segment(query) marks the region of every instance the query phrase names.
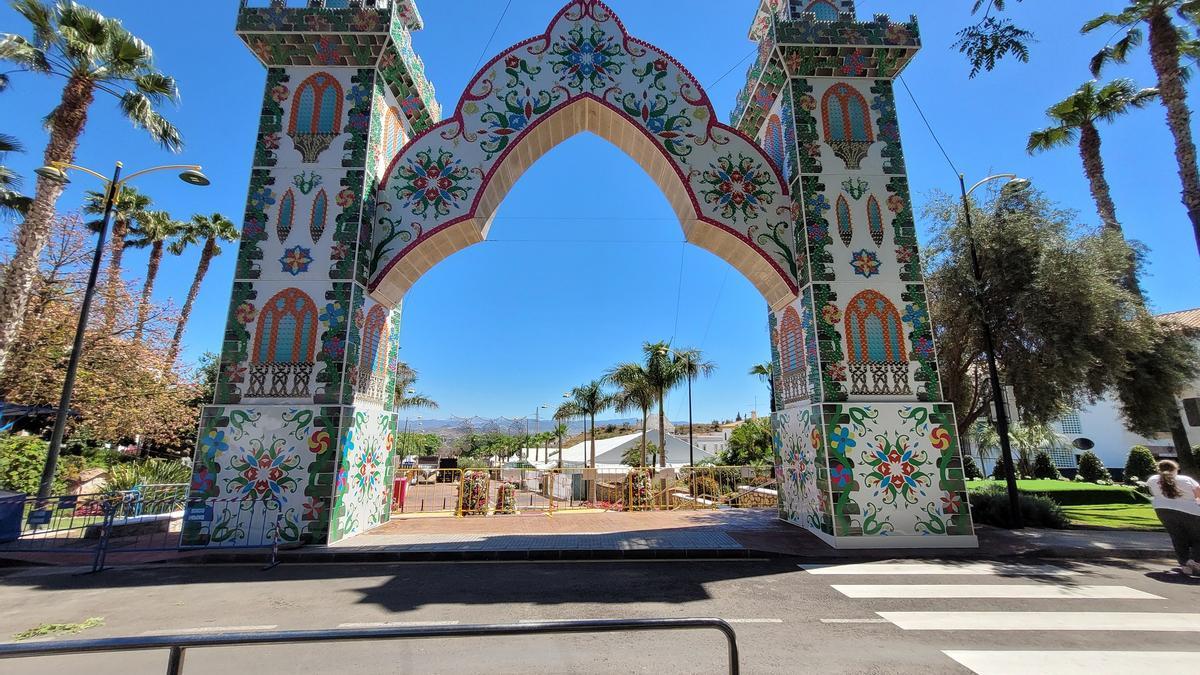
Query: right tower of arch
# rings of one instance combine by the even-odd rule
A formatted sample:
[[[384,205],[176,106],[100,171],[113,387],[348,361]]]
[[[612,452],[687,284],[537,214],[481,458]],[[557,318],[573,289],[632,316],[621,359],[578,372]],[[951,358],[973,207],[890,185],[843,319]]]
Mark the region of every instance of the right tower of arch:
[[[773,426],[781,518],[808,529],[834,546],[846,548],[901,547],[954,547],[975,545],[953,406],[942,399],[932,327],[920,265],[913,213],[893,95],[893,80],[920,49],[916,17],[900,23],[878,14],[870,21],[856,20],[853,0],[762,0],[749,33],[760,48],[730,122],[761,143],[792,187],[800,294],[794,304],[770,312],[773,368]]]

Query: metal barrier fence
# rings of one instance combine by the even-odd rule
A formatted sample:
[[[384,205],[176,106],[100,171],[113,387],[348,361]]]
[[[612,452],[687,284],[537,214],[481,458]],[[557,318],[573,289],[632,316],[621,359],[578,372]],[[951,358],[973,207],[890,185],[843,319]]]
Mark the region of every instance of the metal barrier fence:
[[[393,513],[445,513],[459,516],[513,513],[532,511],[553,512],[572,509],[651,510],[738,508],[770,508],[778,505],[773,466],[704,466],[667,469],[648,467],[635,469],[581,468],[542,469],[500,468],[464,469],[401,468],[396,475],[404,484],[393,489]]]
[[[0,499],[0,553],[92,554],[92,571],[102,570],[110,553],[133,553],[171,551],[197,546],[208,548],[271,548],[273,565],[279,543],[287,539],[280,534],[282,509],[278,500],[233,498],[201,500],[189,500],[189,484],[142,485],[128,491],[50,497],[46,499],[27,497]]]
[[[116,638],[31,644],[0,644],[0,659],[37,657],[112,652],[169,650],[166,675],[182,674],[187,649],[194,648],[360,641],[509,636],[709,629],[720,631],[726,639],[729,675],[739,675],[739,657],[736,633],[730,624],[718,618],[682,618],[677,619],[631,619],[545,622],[535,623],[485,625],[460,625],[323,630],[252,632],[237,632]]]

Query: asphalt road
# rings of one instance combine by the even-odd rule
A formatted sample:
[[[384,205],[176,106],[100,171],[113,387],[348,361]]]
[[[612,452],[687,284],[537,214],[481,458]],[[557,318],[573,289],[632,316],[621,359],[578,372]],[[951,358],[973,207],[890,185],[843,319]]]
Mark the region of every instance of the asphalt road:
[[[0,570],[0,641],[44,622],[80,622],[89,617],[103,617],[104,625],[79,635],[38,639],[49,640],[234,629],[261,630],[432,623],[498,623],[557,619],[718,616],[735,623],[745,673],[886,673],[1129,672],[1132,668],[1153,669],[1156,675],[1200,672],[1200,584],[1168,573],[1168,564],[1146,561],[1018,563],[910,561],[898,566],[800,568],[794,560],[535,563],[421,563],[389,565],[290,565],[267,571],[245,566],[124,568],[86,576],[59,569]],[[187,657],[188,673],[715,673],[724,672],[724,644],[717,632],[468,639],[194,650]],[[163,673],[165,652],[9,661],[0,663],[0,673],[121,673]]]

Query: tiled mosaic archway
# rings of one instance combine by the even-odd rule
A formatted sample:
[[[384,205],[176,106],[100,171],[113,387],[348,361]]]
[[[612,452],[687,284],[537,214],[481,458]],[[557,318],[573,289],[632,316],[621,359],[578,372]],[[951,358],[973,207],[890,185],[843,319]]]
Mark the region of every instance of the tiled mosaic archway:
[[[775,399],[772,418],[782,518],[844,547],[942,547],[974,544],[953,408],[942,400],[891,81],[919,49],[917,21],[855,20],[853,0],[760,0],[749,37],[761,47],[728,125],[722,124],[698,82],[670,56],[630,35],[609,8],[596,0],[571,0],[544,32],[505,51],[482,68],[445,122],[410,37],[423,26],[413,0],[242,0],[237,32],[267,69],[266,88],[215,398],[202,417],[184,544],[198,546],[244,545],[271,539],[322,543],[357,534],[387,520],[397,418],[394,403],[401,299],[420,275],[451,253],[484,239],[497,206],[524,170],[556,144],[584,130],[603,136],[637,160],[668,197],[689,241],[726,259],[761,291],[768,304]],[[279,504],[265,520],[257,503]]]
[[[790,192],[776,165],[754,140],[720,121],[706,93],[691,74],[666,53],[629,35],[609,7],[595,0],[575,0],[557,14],[544,34],[533,37],[494,57],[472,80],[452,116],[410,141],[382,178],[370,265],[373,296],[395,303],[423,273],[451,253],[483,240],[500,201],[523,172],[548,150],[572,135],[588,130],[611,141],[640,163],[661,188],[678,215],[688,241],[725,258],[757,286],[772,306],[782,306],[797,295],[797,269]]]

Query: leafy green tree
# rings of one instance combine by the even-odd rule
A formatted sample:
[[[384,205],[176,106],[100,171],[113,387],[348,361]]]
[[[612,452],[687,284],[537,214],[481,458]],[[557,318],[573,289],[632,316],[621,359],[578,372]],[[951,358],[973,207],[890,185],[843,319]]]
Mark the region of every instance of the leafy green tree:
[[[749,369],[749,374],[756,376],[762,381],[766,382],[768,387],[770,406],[770,412],[775,412],[775,404],[774,381],[772,371],[772,364],[770,361],[756,364]],[[714,420],[714,427],[719,426]]]
[[[1147,322],[1137,318],[1141,300],[1118,282],[1127,267],[1129,250],[1122,240],[1077,227],[1074,214],[1057,208],[1037,190],[1003,191],[988,203],[973,207],[974,235],[985,285],[977,302],[967,233],[960,223],[962,208],[958,198],[936,196],[924,211],[933,225],[934,237],[926,251],[926,280],[939,357],[939,374],[946,397],[956,404],[959,431],[962,435],[986,412],[990,393],[979,326],[984,319],[991,325],[1002,379],[1014,388],[1024,419],[1031,424],[1047,423],[1120,385],[1123,378],[1136,377],[1128,354],[1147,347],[1152,338]]]
[[[179,318],[169,351],[170,362],[174,362],[178,355],[181,346],[183,335],[201,285],[213,258],[222,253],[218,241],[234,242],[240,237],[237,227],[229,220],[219,213],[215,213],[210,216],[196,215],[181,229],[176,240],[169,245],[170,252],[178,256],[188,247],[203,241],[201,253],[193,280]]]
[[[146,211],[139,215],[133,233],[133,237],[127,241],[126,246],[132,248],[150,248],[145,279],[143,283],[139,304],[134,339],[140,342],[152,303],[152,293],[167,243],[180,232],[183,226],[180,222],[172,219],[166,211]]]
[[[1118,79],[1101,86],[1094,81],[1086,82],[1067,98],[1049,108],[1046,114],[1055,125],[1030,134],[1027,149],[1031,154],[1077,142],[1084,169],[1103,227],[1124,239],[1124,234],[1117,216],[1101,155],[1101,140],[1097,125],[1101,121],[1110,123],[1135,108],[1143,108],[1158,95],[1155,89],[1138,89],[1130,79]],[[1136,261],[1131,250],[1129,267],[1124,277],[1126,287],[1140,295],[1136,274]]]
[[[963,459],[963,471],[965,479],[973,480],[982,479],[983,475],[973,457],[968,454],[964,454]]]
[[[569,430],[568,426],[562,421],[563,418],[556,417],[556,424],[551,432],[553,436],[557,441],[558,467],[562,468],[562,448],[563,442]],[[547,455],[547,461],[549,460]]]
[[[1126,0],[1125,8],[1116,13],[1105,13],[1085,23],[1082,29],[1083,33],[1114,26],[1125,34],[1121,39],[1098,52],[1090,64],[1093,75],[1098,76],[1108,62],[1125,63],[1131,49],[1141,44],[1143,37],[1143,24],[1148,29],[1150,61],[1158,79],[1157,88],[1166,111],[1168,126],[1174,138],[1175,154],[1182,186],[1182,199],[1192,225],[1197,246],[1200,251],[1200,175],[1190,121],[1191,116],[1185,85],[1188,76],[1181,60],[1185,56],[1192,62],[1200,55],[1200,46],[1186,30],[1200,21],[1200,4],[1193,0]]]
[[[705,360],[700,349],[696,348],[678,348],[671,353],[675,368],[680,374],[683,381],[688,387],[688,443],[691,448],[693,423],[692,412],[692,383],[698,377],[709,377],[715,371],[717,366],[714,362]]]
[[[59,103],[46,119],[49,136],[42,161],[49,166],[73,163],[80,136],[84,133],[92,103],[99,92],[117,98],[121,113],[136,127],[141,128],[167,149],[178,151],[183,144],[179,131],[155,110],[158,105],[179,100],[176,82],[155,67],[151,47],[125,29],[119,20],[108,18],[86,7],[67,0],[51,5],[41,0],[13,0],[12,7],[30,24],[31,38],[13,34],[0,34],[0,61],[12,62],[18,69],[66,79]],[[0,286],[0,372],[4,368],[23,321],[37,277],[39,260],[48,240],[57,202],[65,186],[58,181],[39,176],[27,214],[15,234],[15,251]]]
[[[732,466],[759,465],[773,462],[772,430],[769,418],[756,418],[747,420],[734,429],[729,438],[726,449],[721,454],[720,461],[723,465]]]
[[[37,494],[42,470],[44,466],[48,450],[48,444],[40,438],[32,436],[22,436],[3,434],[0,438],[0,489],[33,495]],[[62,484],[56,481],[54,492],[61,494],[63,490]]]
[[[1125,482],[1131,482],[1135,480],[1145,480],[1157,472],[1157,463],[1150,449],[1143,445],[1135,445],[1130,449],[1124,469],[1123,475]]]
[[[605,392],[602,380],[594,380],[591,382],[573,389],[569,401],[569,407],[565,408],[566,417],[578,415],[586,417],[591,422],[590,456],[589,466],[595,467],[596,443],[595,420],[597,414],[612,406],[612,396]],[[559,411],[564,411],[564,407],[560,407]]]
[[[1029,62],[1029,44],[1034,41],[1034,34],[1015,25],[1012,21],[994,16],[992,12],[1001,13],[1007,8],[1005,0],[974,0],[971,11],[973,15],[978,15],[983,10],[981,18],[975,23],[959,31],[955,45],[961,53],[966,55],[971,65],[970,77],[974,78],[981,70],[992,71],[998,62],[1009,55],[1024,63]]]

